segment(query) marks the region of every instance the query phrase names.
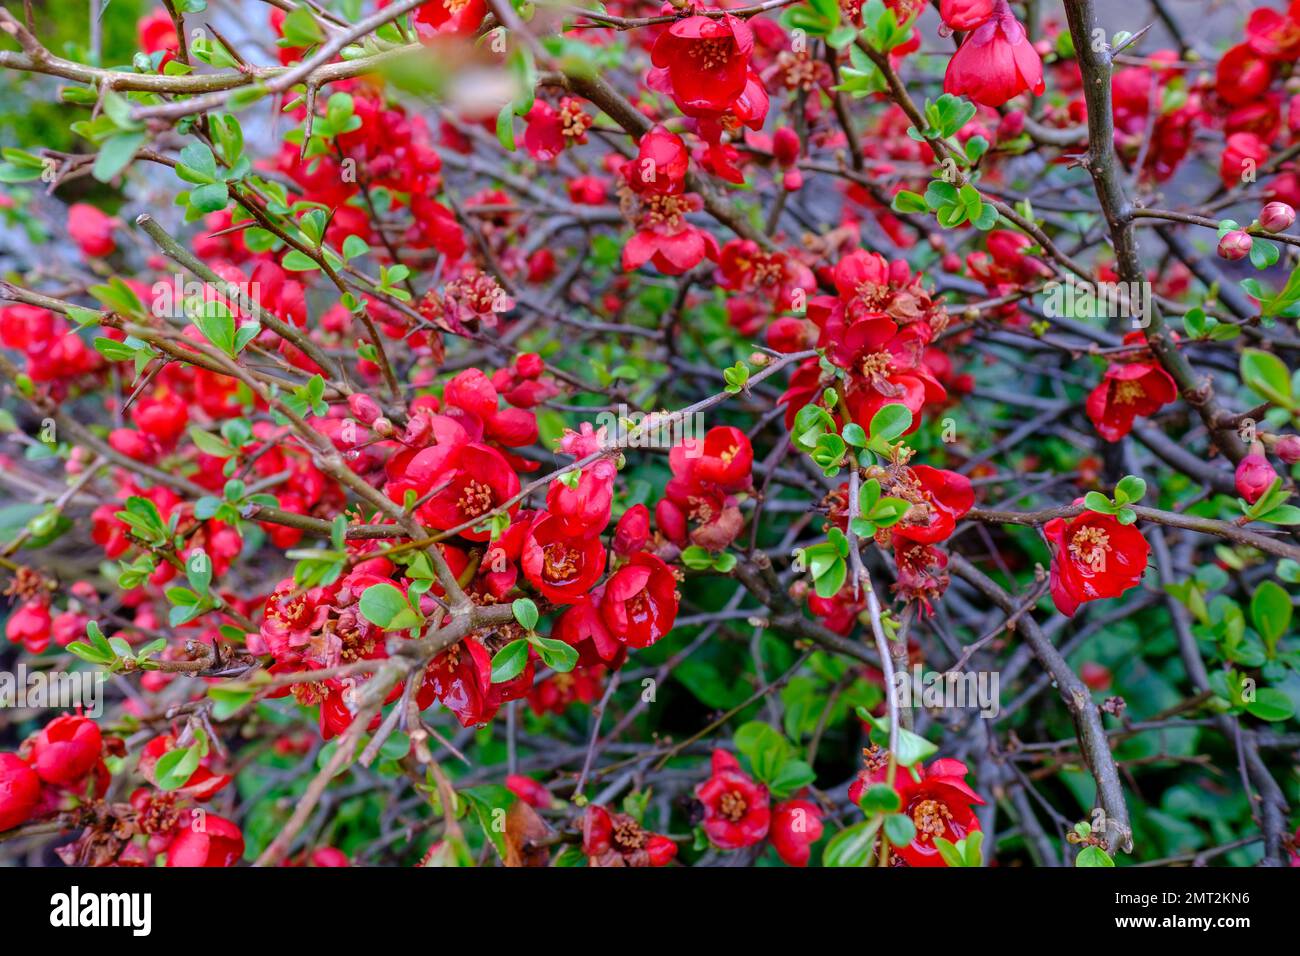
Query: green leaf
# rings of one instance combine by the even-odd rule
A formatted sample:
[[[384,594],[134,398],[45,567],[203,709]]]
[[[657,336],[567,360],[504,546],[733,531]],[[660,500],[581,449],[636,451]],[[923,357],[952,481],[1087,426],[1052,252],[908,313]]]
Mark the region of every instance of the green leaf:
[[[132,131],[109,137],[101,146],[92,170],[93,177],[99,182],[108,183],[130,164],[136,152],[146,142],[147,134],[141,131]]]
[[[170,750],[157,760],[154,770],[154,775],[158,788],[167,792],[183,787],[198,768],[200,761],[200,755],[197,747],[187,747]]]
[[[1131,504],[1139,502],[1146,494],[1146,482],[1141,478],[1130,474],[1120,480],[1115,490],[1115,501],[1119,504]]]
[[[910,844],[916,835],[915,825],[910,817],[901,813],[894,813],[885,817],[884,828],[886,837],[893,846],[906,846]]]
[[[1102,514],[1112,515],[1116,514],[1119,509],[1104,495],[1099,492],[1091,491],[1084,496],[1084,504],[1086,508],[1094,512]]]
[[[866,815],[870,816],[880,814],[889,814],[898,812],[901,807],[901,800],[895,788],[883,783],[877,783],[866,789],[859,801],[859,806]]]
[[[884,406],[878,410],[872,418],[869,429],[871,439],[877,441],[892,442],[897,439],[910,429],[913,421],[912,413],[905,405],[895,403]]]
[[[1264,581],[1256,589],[1252,597],[1250,608],[1251,618],[1255,628],[1270,649],[1270,655],[1274,652],[1279,639],[1288,631],[1293,615],[1293,606],[1289,595],[1285,589],[1273,581]]]
[[[366,620],[384,630],[397,629],[392,624],[402,617],[402,612],[410,612],[411,608],[404,593],[393,584],[381,583],[370,586],[364,591],[359,602],[359,610]]]
[[[880,817],[852,825],[839,832],[827,845],[823,854],[823,867],[867,867],[873,856],[877,834],[883,823]]]
[[[534,602],[526,597],[512,601],[512,610],[516,621],[527,631],[535,630],[539,617],[538,610]]]
[[[568,673],[576,666],[578,659],[578,654],[575,648],[561,640],[534,636],[527,642],[536,648],[544,664],[554,670],[561,673]]]
[[[1277,355],[1259,349],[1247,348],[1242,351],[1240,362],[1240,374],[1243,382],[1260,396],[1284,408],[1295,409],[1295,403],[1293,398],[1291,377],[1285,364]]]
[[[522,672],[527,665],[529,642],[521,639],[510,642],[498,651],[492,660],[491,683],[503,683],[512,679]]]
[[[1075,862],[1075,867],[1115,867],[1114,862],[1106,851],[1097,846],[1087,846],[1080,851]]]
[[[1282,691],[1271,688],[1258,688],[1255,692],[1255,699],[1247,702],[1245,706],[1246,711],[1259,719],[1271,722],[1276,722],[1288,720],[1294,715],[1294,705],[1291,699]]]

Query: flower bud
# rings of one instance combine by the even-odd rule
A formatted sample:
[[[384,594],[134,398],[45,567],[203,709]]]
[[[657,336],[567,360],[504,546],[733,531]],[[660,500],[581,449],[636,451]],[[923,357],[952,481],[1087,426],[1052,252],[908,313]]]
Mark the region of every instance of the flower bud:
[[[800,141],[796,132],[788,127],[779,127],[773,135],[773,153],[776,160],[782,167],[789,167],[797,161],[800,150]]]
[[[348,397],[348,405],[353,415],[363,424],[369,426],[382,415],[382,410],[379,404],[371,397],[362,393],[354,393]]]
[[[613,548],[617,554],[627,556],[643,549],[649,538],[650,524],[649,509],[643,504],[637,504],[628,509],[620,518],[616,526],[613,542]]]
[[[1261,228],[1270,233],[1280,233],[1291,227],[1296,218],[1295,209],[1289,204],[1279,201],[1273,201],[1266,204],[1261,211],[1259,221]]]
[[[65,785],[74,783],[91,771],[100,758],[102,743],[101,733],[98,726],[88,718],[66,714],[57,718],[38,733],[31,748],[34,768],[39,777],[48,783]]]
[[[1294,435],[1285,435],[1278,438],[1273,448],[1274,453],[1284,464],[1293,465],[1300,461],[1300,436]]]
[[[1250,504],[1254,504],[1271,486],[1278,476],[1272,466],[1262,454],[1250,454],[1243,458],[1237,467],[1235,474],[1235,483],[1238,493]]]
[[[1223,236],[1218,245],[1218,255],[1229,260],[1240,260],[1249,255],[1253,242],[1251,236],[1242,230],[1233,230],[1228,232]]]

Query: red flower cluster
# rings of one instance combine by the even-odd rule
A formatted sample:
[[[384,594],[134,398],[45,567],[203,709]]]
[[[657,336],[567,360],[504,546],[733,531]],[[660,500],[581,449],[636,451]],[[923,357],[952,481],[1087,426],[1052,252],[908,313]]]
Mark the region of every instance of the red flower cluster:
[[[623,165],[624,207],[632,217],[637,229],[623,248],[622,263],[625,270],[632,271],[649,262],[666,275],[679,275],[695,267],[706,257],[716,261],[718,257],[717,242],[710,233],[688,222],[685,216],[703,207],[699,195],[684,192],[689,155],[681,138],[657,125],[641,138],[637,157]]]
[[[702,826],[710,841],[723,850],[733,850],[753,846],[768,837],[782,860],[791,866],[807,866],[811,845],[821,838],[823,827],[820,808],[809,800],[793,799],[772,806],[767,786],[753,780],[729,752],[717,748],[712,755],[712,776],[696,788],[695,794],[703,809]]]

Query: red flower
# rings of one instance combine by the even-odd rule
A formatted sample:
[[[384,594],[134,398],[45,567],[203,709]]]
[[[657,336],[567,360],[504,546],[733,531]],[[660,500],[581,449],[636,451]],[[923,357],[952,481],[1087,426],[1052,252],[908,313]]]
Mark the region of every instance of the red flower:
[[[955,843],[982,828],[971,806],[985,803],[965,782],[967,767],[962,762],[951,759],[939,759],[919,769],[920,781],[915,781],[907,771],[900,769],[895,780],[895,789],[902,801],[902,812],[911,817],[917,833],[909,845],[895,848],[896,853],[911,867],[939,867],[945,865],[934,842],[937,836]]]
[[[495,684],[491,682],[491,651],[471,635],[438,655],[426,671],[417,701],[421,708],[427,707],[435,697],[458,718],[462,726],[469,727],[486,723],[494,717],[502,704],[524,696],[533,682],[534,666],[531,658],[521,673],[507,682]]]
[[[1054,550],[1049,587],[1056,607],[1065,615],[1072,616],[1081,603],[1102,598],[1115,597],[1137,585],[1145,571],[1149,552],[1149,545],[1134,526],[1121,524],[1114,516],[1087,511],[1071,519],[1054,518],[1044,526],[1044,532]]]
[[[486,0],[434,0],[417,8],[413,16],[416,21],[434,28],[437,32],[455,34],[470,34],[478,28],[487,12]]]
[[[559,523],[564,535],[576,538],[585,538],[600,534],[610,522],[614,480],[616,469],[613,462],[603,458],[580,471],[575,487],[570,487],[561,480],[554,480],[547,489],[547,510]]]
[[[32,765],[39,777],[49,784],[67,785],[75,783],[93,769],[100,760],[102,741],[100,729],[91,719],[74,715],[64,715],[55,719],[37,734],[32,744]]]
[[[1237,491],[1249,504],[1254,504],[1272,485],[1278,476],[1273,467],[1262,454],[1249,454],[1242,458],[1236,469],[1234,478]]]
[[[896,538],[923,544],[931,544],[947,539],[955,528],[955,523],[969,511],[974,502],[973,488],[969,479],[955,472],[917,464],[903,472],[898,479],[888,486],[888,494],[911,502],[912,506],[893,531]]]
[[[68,208],[67,232],[81,249],[82,253],[89,258],[103,258],[115,251],[116,245],[113,237],[116,221],[102,212],[96,207],[86,203],[77,203]]]
[[[716,261],[719,253],[716,239],[708,232],[688,222],[684,215],[702,208],[702,201],[695,194],[677,195],[651,194],[643,198],[643,211],[636,230],[625,245],[622,254],[623,271],[634,271],[649,262],[665,275],[680,275],[695,267],[706,258]]]
[[[670,466],[675,477],[689,483],[714,485],[725,491],[739,491],[750,487],[753,458],[752,445],[743,431],[732,426],[715,426],[706,434],[702,443],[692,437],[670,449]]]
[[[546,598],[556,604],[575,604],[581,601],[599,579],[605,568],[606,550],[598,537],[575,539],[565,534],[561,522],[553,516],[543,515],[533,523],[523,544],[521,566],[529,582]]]
[[[770,833],[770,839],[779,856],[789,866],[806,867],[809,861],[811,846],[821,838],[823,831],[820,808],[809,800],[795,799],[779,803],[773,810]]]
[[[171,16],[163,9],[157,9],[140,19],[137,23],[138,42],[143,51],[150,54],[162,51],[169,55],[176,52],[179,47],[175,24]],[[162,63],[166,63],[170,56],[164,56]]]
[[[493,511],[520,491],[518,475],[499,451],[480,442],[464,445],[437,445],[420,451],[407,463],[404,478],[415,483],[421,497],[434,490],[432,496],[417,509],[416,515],[431,527],[447,531]],[[477,531],[471,528],[460,532],[463,537],[475,541],[487,540],[491,533],[486,529]],[[517,503],[506,512],[512,517],[517,510]]]
[[[663,560],[650,553],[633,554],[627,564],[613,575],[606,584],[600,606],[602,618],[609,634],[635,648],[649,647],[672,630],[678,607],[677,582],[671,570]]]
[[[1274,65],[1253,51],[1248,43],[1241,43],[1228,49],[1220,59],[1216,67],[1215,90],[1225,102],[1235,106],[1247,105],[1261,98],[1272,82]]]
[[[956,95],[965,95],[978,104],[993,107],[1001,106],[1018,94],[1031,90],[1037,95],[1045,91],[1041,58],[1028,39],[1024,27],[1011,12],[1006,0],[995,0],[992,16],[967,36],[950,61],[944,78],[944,92]]]
[[[622,170],[625,181],[633,191],[642,194],[676,194],[684,191],[685,178],[689,163],[689,155],[681,138],[660,125],[656,125],[639,139],[637,157],[629,163],[624,165]]]
[[[636,504],[629,508],[620,518],[616,525],[613,540],[613,549],[617,555],[628,556],[643,549],[649,538],[649,511],[645,504]]]
[[[207,813],[197,817],[174,838],[167,851],[167,867],[204,867],[213,868],[233,866],[242,857],[244,850],[244,839],[237,825],[226,819],[214,814]]]
[[[595,867],[659,867],[667,865],[676,855],[677,845],[665,836],[647,832],[631,815],[612,813],[602,806],[592,805],[586,809],[583,819],[583,851],[589,858],[589,865]]]
[[[508,789],[526,803],[537,809],[549,809],[553,802],[551,794],[544,785],[530,777],[517,774],[509,774],[505,779],[505,784]]]
[[[1113,363],[1108,367],[1102,380],[1089,395],[1085,407],[1088,416],[1101,436],[1110,443],[1118,441],[1130,432],[1136,417],[1150,415],[1176,398],[1178,389],[1172,378],[1147,352],[1144,360]],[[1142,332],[1125,335],[1125,343],[1143,340]]]
[[[1258,170],[1261,165],[1267,161],[1269,154],[1268,145],[1257,135],[1247,132],[1239,132],[1228,136],[1221,158],[1219,173],[1225,188],[1232,188],[1243,183],[1243,174]]]
[[[28,764],[12,753],[0,753],[0,832],[19,826],[30,818],[39,801],[41,788],[41,780]]]
[[[47,603],[42,600],[30,600],[23,603],[11,613],[6,623],[6,636],[11,642],[22,643],[29,653],[38,654],[42,652],[49,646],[52,628],[52,619]]]
[[[713,844],[722,849],[740,849],[760,842],[768,833],[771,815],[769,792],[766,786],[756,782],[741,769],[734,756],[718,748],[712,755],[712,776],[696,788],[695,795],[704,807],[703,829]]]
[[[652,51],[652,64],[665,73],[674,100],[683,112],[694,116],[726,113],[745,90],[754,43],[751,30],[745,22],[727,14],[718,18],[691,16],[675,22],[657,38]]]

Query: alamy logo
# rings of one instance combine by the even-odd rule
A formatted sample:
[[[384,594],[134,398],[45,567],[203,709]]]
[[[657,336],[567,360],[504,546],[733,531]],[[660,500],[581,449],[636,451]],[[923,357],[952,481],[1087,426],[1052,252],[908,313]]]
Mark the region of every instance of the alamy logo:
[[[151,893],[81,893],[78,886],[73,885],[69,893],[58,893],[51,897],[50,926],[61,928],[94,927],[129,927],[137,937],[149,936],[151,930]]]
[[[18,663],[15,672],[0,671],[0,707],[70,710],[79,709],[92,719],[98,719],[103,713],[103,686],[106,675],[100,671],[50,671],[34,670],[29,673],[25,664]]]
[[[681,412],[658,412],[646,413],[629,409],[624,403],[615,411],[602,411],[597,415],[595,424],[602,436],[602,447],[611,448],[669,449],[682,445],[688,458],[698,457],[703,454],[704,422],[702,413],[685,414]]]
[[[995,718],[1000,710],[1000,674],[996,672],[952,672],[924,671],[920,663],[912,665],[911,671],[901,670],[894,673],[893,690],[896,706],[908,708],[917,707],[928,709],[963,709],[969,707],[977,708],[980,717]]]

